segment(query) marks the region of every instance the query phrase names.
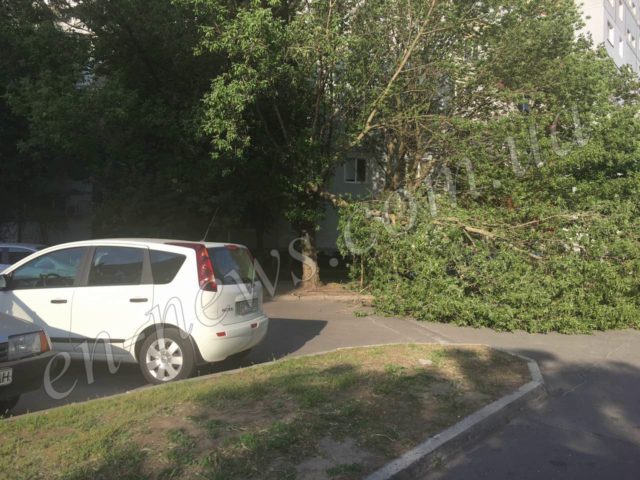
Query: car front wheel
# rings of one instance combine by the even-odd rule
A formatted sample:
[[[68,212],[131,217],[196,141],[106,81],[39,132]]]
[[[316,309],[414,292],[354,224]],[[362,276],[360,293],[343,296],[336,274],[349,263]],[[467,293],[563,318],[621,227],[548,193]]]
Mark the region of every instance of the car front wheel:
[[[154,384],[161,384],[190,377],[194,369],[194,353],[189,341],[183,338],[178,330],[172,329],[163,329],[152,334],[144,340],[139,353],[139,364],[143,375],[148,382]]]

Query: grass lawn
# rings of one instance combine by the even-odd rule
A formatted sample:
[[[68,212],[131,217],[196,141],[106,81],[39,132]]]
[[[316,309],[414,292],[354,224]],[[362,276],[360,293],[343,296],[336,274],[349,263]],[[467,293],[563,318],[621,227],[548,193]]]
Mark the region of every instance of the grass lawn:
[[[426,438],[529,381],[526,363],[514,357],[482,347],[458,347],[434,345],[401,345],[344,350],[319,356],[285,360],[231,374],[163,386],[113,398],[62,407],[45,413],[0,422],[0,478],[22,479],[51,478],[77,479],[204,478],[223,480],[316,478],[339,479],[361,478]]]

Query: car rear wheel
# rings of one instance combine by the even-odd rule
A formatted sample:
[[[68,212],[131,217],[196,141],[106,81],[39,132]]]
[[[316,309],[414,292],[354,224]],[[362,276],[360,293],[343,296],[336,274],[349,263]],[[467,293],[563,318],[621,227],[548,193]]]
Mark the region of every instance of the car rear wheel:
[[[15,395],[17,396],[1,399],[0,400],[0,417],[4,416],[9,413],[9,412],[17,403],[20,397],[19,395]]]
[[[139,353],[139,364],[143,375],[148,382],[154,384],[160,384],[187,378],[192,375],[194,368],[194,354],[193,349],[188,339],[184,339],[179,331],[175,329],[163,329],[152,334],[144,340]]]

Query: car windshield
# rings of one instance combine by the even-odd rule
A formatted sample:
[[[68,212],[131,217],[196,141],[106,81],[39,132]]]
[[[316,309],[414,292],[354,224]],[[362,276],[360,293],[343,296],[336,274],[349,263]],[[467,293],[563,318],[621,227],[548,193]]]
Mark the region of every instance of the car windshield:
[[[208,253],[211,260],[217,282],[224,285],[230,285],[240,283],[251,283],[254,279],[254,272],[253,263],[249,251],[245,248],[230,245],[230,246],[208,248]]]

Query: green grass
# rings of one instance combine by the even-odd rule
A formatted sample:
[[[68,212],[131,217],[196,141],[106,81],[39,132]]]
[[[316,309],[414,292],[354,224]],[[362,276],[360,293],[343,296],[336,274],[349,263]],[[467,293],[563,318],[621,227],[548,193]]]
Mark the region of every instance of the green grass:
[[[321,439],[354,440],[367,459],[364,463],[355,457],[352,463],[337,463],[324,471],[333,479],[360,478],[411,447],[418,441],[441,430],[490,401],[511,391],[526,381],[527,365],[513,357],[481,347],[455,347],[406,345],[345,350],[320,356],[286,360],[232,374],[169,385],[113,398],[59,408],[42,414],[21,417],[0,423],[0,478],[25,479],[140,479],[144,478],[277,479],[297,478],[297,469],[306,459],[323,455],[318,446]],[[429,366],[420,365],[423,359],[432,360]]]
[[[330,468],[325,471],[331,477],[349,476],[361,474],[364,470],[363,466],[357,463],[351,464],[341,464]]]

